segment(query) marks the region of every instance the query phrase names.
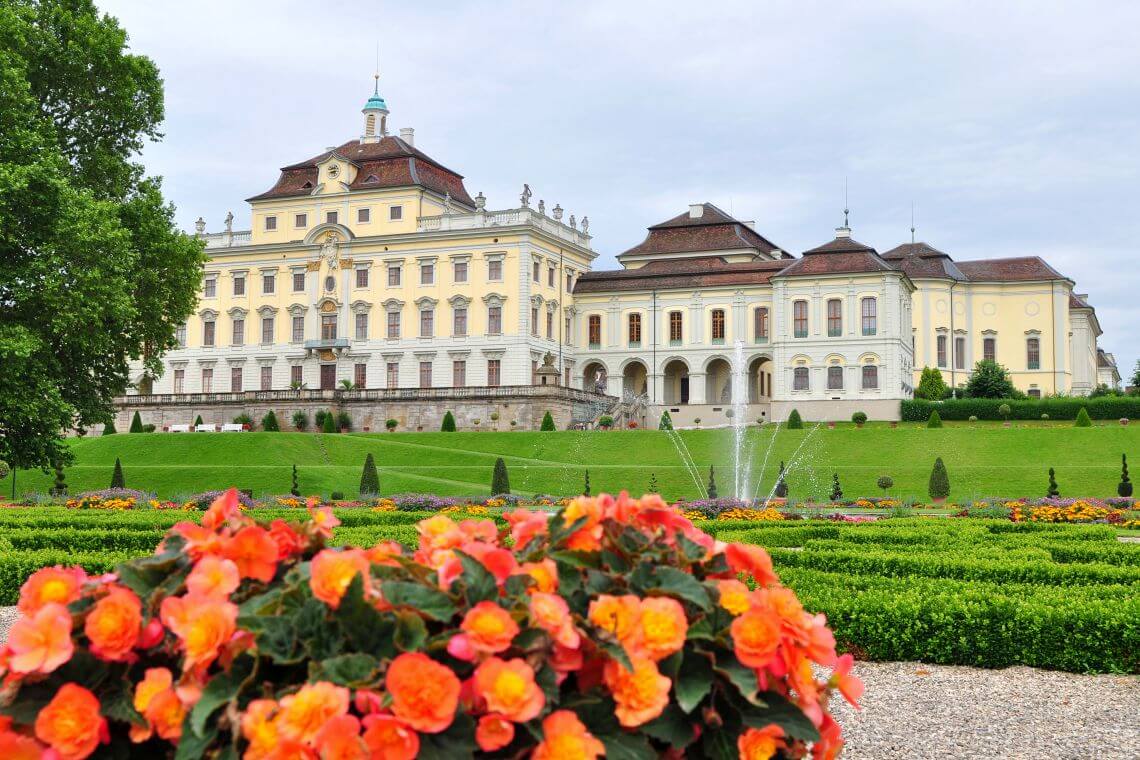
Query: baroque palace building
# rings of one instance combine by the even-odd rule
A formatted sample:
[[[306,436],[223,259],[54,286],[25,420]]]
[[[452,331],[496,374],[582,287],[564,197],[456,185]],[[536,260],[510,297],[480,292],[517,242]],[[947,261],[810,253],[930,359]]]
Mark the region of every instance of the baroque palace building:
[[[406,427],[433,429],[447,407],[468,427],[500,418],[528,426],[553,406],[560,425],[592,422],[606,412],[644,424],[668,408],[677,424],[724,424],[735,402],[749,420],[783,420],[794,407],[807,419],[845,419],[858,409],[877,419],[898,419],[900,400],[911,397],[923,366],[938,366],[950,385],[961,385],[978,359],[992,358],[1010,368],[1015,384],[1031,395],[1089,392],[1106,373],[1095,312],[1071,281],[1037,257],[959,261],[924,243],[904,244],[882,254],[853,238],[845,220],[833,239],[796,257],[778,247],[748,224],[705,202],[649,229],[645,241],[618,256],[618,271],[590,271],[595,257],[588,221],[533,200],[527,185],[516,208],[489,211],[482,193],[471,198],[461,176],[418,149],[410,127],[390,135],[388,106],[376,90],[363,107],[363,135],[282,169],[274,186],[250,199],[250,230],[234,231],[231,213],[221,233],[207,233],[203,219],[195,227],[209,254],[196,312],[182,329],[159,378],[136,377],[139,391],[119,400],[123,423],[136,410],[159,427],[188,423],[199,413],[207,423],[227,422],[239,412],[311,410],[334,403],[350,411],[357,426],[376,429],[390,416]]]

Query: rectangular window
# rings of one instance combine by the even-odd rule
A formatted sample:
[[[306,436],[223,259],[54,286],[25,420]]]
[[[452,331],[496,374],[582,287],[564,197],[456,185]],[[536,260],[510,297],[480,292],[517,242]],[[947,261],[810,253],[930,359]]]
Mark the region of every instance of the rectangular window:
[[[532,274],[532,278],[535,283],[540,283],[540,262],[532,262],[532,268],[533,272]]]
[[[671,345],[678,345],[682,342],[683,326],[683,321],[682,312],[678,311],[673,311],[669,313],[669,340]]]
[[[262,366],[260,369],[260,390],[264,391],[268,391],[272,389],[272,374],[273,370],[271,366]]]
[[[829,299],[827,302],[827,333],[829,337],[838,337],[842,335],[842,301],[838,299]],[[797,335],[797,337],[805,337]]]
[[[272,344],[274,341],[274,317],[263,317],[261,324],[261,344]]]
[[[462,387],[466,385],[466,364],[465,360],[455,360],[453,363],[453,387]]]
[[[458,261],[454,263],[453,272],[453,279],[455,283],[466,283],[468,280],[468,265],[466,261]]]
[[[501,281],[503,277],[502,274],[502,260],[492,260],[488,262],[488,281]]]
[[[233,278],[233,296],[245,296],[245,285],[246,279],[244,275],[235,275]]]
[[[184,392],[185,369],[177,369],[174,371],[173,382],[173,393],[180,394]]]
[[[809,390],[809,368],[805,367],[797,367],[793,369],[793,390],[800,391],[805,391]]]
[[[801,300],[793,302],[793,333],[795,338],[806,338],[808,333],[808,305],[807,301]]]
[[[369,269],[363,267],[355,269],[356,277],[356,288],[367,288],[369,285]]]
[[[419,364],[419,387],[424,388],[428,388],[432,387],[432,361],[421,361]]]
[[[721,309],[713,309],[711,316],[711,335],[713,342],[723,342],[725,339],[725,312]]]
[[[1036,370],[1040,369],[1040,342],[1039,338],[1033,337],[1027,339],[1026,345],[1027,347],[1027,368],[1031,370]]]
[[[307,213],[299,213],[295,215],[295,228],[303,228],[307,226]]]
[[[868,297],[861,300],[861,323],[862,335],[867,336],[872,336],[877,334],[877,300],[872,297]]]
[[[367,385],[367,363],[356,363],[354,366],[354,386],[358,389],[364,389]]]
[[[588,343],[591,348],[596,348],[600,345],[601,335],[601,320],[600,315],[590,315],[588,318]]]
[[[179,347],[185,347],[187,344],[187,327],[185,324],[181,324],[176,328],[175,335],[176,341]]]
[[[292,276],[293,288],[293,292],[303,292],[305,289],[305,272],[301,271],[295,271]]]
[[[211,347],[215,345],[215,321],[203,321],[203,345],[206,346]]]
[[[531,334],[537,338],[539,333],[538,322],[538,317],[539,311],[537,307],[531,307]]]
[[[275,293],[275,285],[276,279],[275,274],[267,273],[263,273],[262,278],[262,288],[263,294],[269,295]]]
[[[983,339],[983,359],[986,361],[996,361],[996,338],[988,337]]]
[[[359,208],[357,211],[357,223],[370,223],[370,208]]]
[[[943,335],[938,335],[936,338],[936,362],[938,367],[943,368],[947,367],[947,336]]]
[[[488,334],[494,335],[498,335],[502,333],[502,306],[490,306],[488,309]]]
[[[357,340],[367,340],[368,336],[368,315],[364,313],[359,313],[355,315],[355,335]]]
[[[335,340],[337,337],[337,319],[336,315],[321,315],[321,340]]]
[[[390,265],[388,268],[388,287],[399,287],[401,284],[401,266],[397,265]]]
[[[769,338],[769,329],[768,322],[769,316],[767,307],[759,307],[754,310],[754,336],[755,342],[760,343],[767,342]]]
[[[864,365],[862,368],[862,388],[865,390],[874,390],[878,389],[878,367],[875,365]]]
[[[1042,396],[1041,390],[1036,388],[1032,388],[1027,391],[1027,397],[1035,399],[1040,399]]]
[[[265,219],[265,231],[275,231],[277,228],[277,216],[266,216]]]
[[[331,224],[338,224],[338,211],[331,211],[326,213],[326,223]]]
[[[453,312],[453,336],[458,337],[465,337],[467,334],[467,307],[456,307]]]
[[[548,268],[548,287],[554,287],[555,281],[555,268],[552,266]]]
[[[571,272],[566,272],[566,292],[572,292],[573,288],[573,276]]]
[[[387,313],[387,338],[392,339],[398,339],[400,336],[400,330],[401,314],[397,311],[391,311]]]
[[[419,336],[422,338],[429,338],[433,337],[434,331],[434,311],[431,309],[424,309],[420,311],[420,331]]]
[[[642,338],[642,322],[640,313],[631,313],[628,317],[628,339],[630,346],[634,347],[639,346]]]
[[[201,385],[203,393],[211,393],[212,391],[213,368],[203,368],[201,374]]]
[[[389,208],[389,217],[390,221],[398,221],[403,219],[402,211],[402,206],[394,205]]]
[[[827,390],[840,390],[844,388],[843,379],[844,369],[840,366],[829,366],[827,369]]]
[[[395,389],[399,387],[399,366],[398,362],[387,362],[386,367],[386,384],[388,389]]]
[[[294,343],[299,343],[304,341],[304,316],[294,316],[292,319],[292,334],[291,341]]]
[[[548,311],[546,315],[546,338],[553,341],[553,325],[554,317],[553,312]]]
[[[242,368],[238,367],[231,367],[231,393],[240,393],[243,389],[243,380]]]
[[[964,369],[966,361],[966,341],[964,337],[955,337],[954,342],[954,361],[955,369]]]
[[[290,368],[290,384],[296,388],[300,388],[303,384],[303,367],[300,365],[292,365]]]
[[[421,285],[430,285],[434,284],[434,264],[428,263],[421,263],[420,268],[420,281]]]
[[[537,374],[538,364],[537,360],[531,360],[531,385],[537,384]]]
[[[501,360],[497,359],[490,359],[487,363],[487,382],[488,386],[500,386]]]
[[[203,298],[212,298],[216,297],[216,278],[212,277],[204,278],[203,291]]]
[[[571,319],[568,315],[564,321],[564,334],[568,339],[572,334],[572,326]]]

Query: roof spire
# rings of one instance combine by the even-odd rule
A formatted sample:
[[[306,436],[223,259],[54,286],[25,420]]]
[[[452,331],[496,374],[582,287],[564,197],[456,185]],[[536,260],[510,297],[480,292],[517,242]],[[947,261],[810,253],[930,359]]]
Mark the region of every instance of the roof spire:
[[[848,188],[846,175],[845,177],[844,184],[844,222],[842,227],[836,228],[836,238],[851,238],[851,230],[849,226]]]
[[[911,236],[911,245],[913,246],[915,243],[915,234],[914,211],[914,203],[912,199],[911,206],[911,224],[910,228]]]
[[[374,71],[374,91],[361,111],[365,116],[362,142],[377,142],[387,135],[387,117],[389,113],[385,100],[379,93],[378,89],[379,75],[379,51],[377,43],[376,64]]]

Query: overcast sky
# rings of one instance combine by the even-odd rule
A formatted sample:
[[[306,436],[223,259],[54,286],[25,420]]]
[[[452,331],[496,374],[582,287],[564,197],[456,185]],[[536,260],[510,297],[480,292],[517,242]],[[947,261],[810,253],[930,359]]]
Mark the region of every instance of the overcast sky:
[[[361,134],[360,109],[371,91],[376,45],[380,45],[381,91],[391,109],[390,126],[415,128],[417,147],[464,176],[470,194],[483,191],[491,209],[515,207],[524,181],[548,204],[590,219],[599,268],[615,267],[614,255],[642,240],[647,226],[676,215],[691,202],[710,201],[748,221],[778,246],[797,253],[831,238],[842,217],[846,177],[854,237],[883,251],[908,240],[912,202],[918,237],[960,259],[1039,254],[1089,294],[1103,326],[1102,347],[1114,352],[1126,378],[1140,353],[1136,272],[1140,186],[1140,2],[722,2],[374,2],[170,2],[102,0],[100,7],[122,20],[134,50],[154,58],[166,82],[165,140],[146,149],[147,170],[160,176],[186,230],[200,214],[216,232],[229,209],[248,228],[246,198],[272,186],[279,168]]]

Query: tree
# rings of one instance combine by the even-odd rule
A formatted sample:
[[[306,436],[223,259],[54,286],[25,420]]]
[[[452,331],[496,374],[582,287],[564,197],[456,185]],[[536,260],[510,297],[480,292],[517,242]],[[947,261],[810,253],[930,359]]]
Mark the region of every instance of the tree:
[[[110,488],[125,488],[125,483],[123,471],[120,460],[117,456],[116,458],[111,481]]]
[[[146,142],[157,139],[163,114],[162,82],[152,61],[126,51],[126,35],[114,18],[100,14],[89,0],[64,3],[11,0],[0,5],[0,213],[0,300],[5,313],[0,329],[0,454],[18,467],[46,467],[57,460],[65,464],[72,460],[61,431],[106,421],[113,412],[113,399],[137,380],[140,392],[149,392],[150,378],[161,371],[161,353],[175,344],[175,330],[193,311],[205,259],[202,243],[175,228],[172,207],[163,200],[158,179],[145,178],[136,158]],[[144,366],[142,378],[130,377],[129,362],[139,358]]]
[[[1120,482],[1117,487],[1117,492],[1120,497],[1128,498],[1132,496],[1133,492],[1133,486],[1130,481],[1127,462],[1126,455],[1122,453],[1122,470]]]
[[[932,410],[928,418],[926,428],[942,428],[943,424],[940,416],[937,410]]]
[[[648,489],[648,493],[653,494],[659,493],[659,487],[657,479],[655,473],[651,473],[649,481]]]
[[[662,414],[659,423],[659,430],[669,431],[673,430],[673,424],[668,410],[662,411]]]
[[[965,389],[968,396],[972,398],[1017,398],[1021,395],[1014,387],[1005,367],[992,360],[982,360],[977,362],[966,384]]]
[[[143,424],[141,420],[140,413],[136,410],[133,415],[129,430],[130,433],[143,433]]]
[[[832,488],[830,498],[832,502],[837,502],[843,498],[843,493],[837,471],[833,475]]]
[[[280,432],[279,424],[274,411],[271,409],[263,417],[261,421],[261,426],[264,432]]]
[[[456,432],[456,424],[455,419],[451,411],[446,411],[441,424],[441,432]]]
[[[583,495],[590,496],[591,490],[589,472],[587,468],[584,473],[584,486]]]
[[[949,391],[941,372],[937,368],[924,367],[917,387],[914,392],[915,398],[934,400],[940,400],[946,397]]]
[[[309,416],[304,410],[296,410],[292,416],[292,423],[296,430],[303,431],[307,429],[309,422]]]
[[[779,469],[776,483],[774,489],[774,495],[778,498],[782,499],[787,498],[789,490],[785,475],[786,475],[785,463],[782,460],[779,465]]]
[[[361,497],[375,497],[379,492],[379,481],[377,469],[371,452],[367,454],[364,464],[359,487],[359,493]]]
[[[506,464],[502,457],[498,457],[494,465],[491,487],[492,495],[509,494],[511,489]]]
[[[888,490],[893,487],[894,483],[893,478],[885,475],[879,477],[876,483],[879,488],[884,491],[884,496]]]
[[[200,414],[198,416],[197,414],[194,424],[195,428],[204,424],[203,419]]]
[[[68,489],[65,478],[63,464],[57,460],[53,465],[55,475],[53,485],[50,492],[53,497],[58,497],[67,495]]]
[[[114,418],[110,417],[104,427],[101,435],[112,435],[117,433],[114,423]]]
[[[928,492],[930,497],[933,501],[938,502],[945,500],[950,494],[950,484],[947,471],[942,459],[939,457],[935,460],[928,484]]]
[[[295,497],[299,497],[300,493],[298,479],[298,470],[296,464],[292,464],[292,482],[290,492],[291,495]]]
[[[346,411],[339,411],[336,416],[336,425],[338,430],[345,431],[351,430],[352,422],[350,414]]]
[[[245,426],[249,430],[253,431],[256,427],[252,418],[248,413],[243,412],[233,417],[233,423],[236,424]]]
[[[1131,395],[1140,395],[1140,359],[1138,359],[1131,377],[1129,385]]]
[[[793,409],[789,415],[786,425],[787,429],[803,429],[803,421],[797,409]]]
[[[1087,408],[1082,406],[1075,419],[1074,427],[1092,427],[1092,422],[1088,413]]]
[[[857,411],[852,414],[852,422],[860,427],[867,422],[868,417],[867,414],[861,411]]]
[[[326,412],[322,421],[322,432],[328,434],[336,433],[337,432],[335,415],[330,412]]]
[[[540,431],[550,432],[556,430],[555,422],[550,411],[546,411],[541,422]]]
[[[1060,496],[1059,488],[1056,480],[1054,468],[1050,467],[1048,471],[1048,482],[1047,497],[1055,498]]]
[[[707,488],[707,497],[710,499],[718,499],[718,493],[715,478],[714,466],[710,465],[709,472],[709,476]]]

